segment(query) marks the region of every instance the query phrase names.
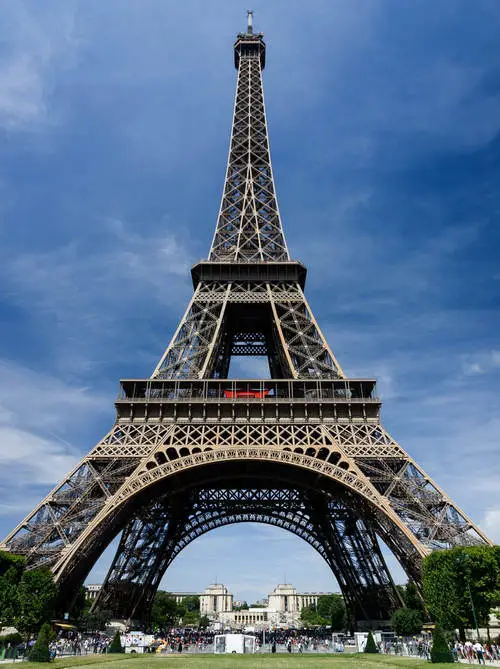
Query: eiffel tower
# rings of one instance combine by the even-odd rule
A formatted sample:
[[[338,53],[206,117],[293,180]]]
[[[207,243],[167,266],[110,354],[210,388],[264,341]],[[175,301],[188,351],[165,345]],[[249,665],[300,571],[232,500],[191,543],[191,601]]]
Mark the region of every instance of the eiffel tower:
[[[304,295],[306,267],[290,257],[278,209],[270,156],[262,81],[267,49],[262,34],[253,33],[251,11],[246,32],[238,34],[234,47],[237,86],[228,163],[219,215],[208,259],[191,268],[194,294],[176,331],[150,379],[122,379],[115,425],[50,494],[13,530],[0,547],[25,556],[29,567],[50,566],[61,587],[63,606],[69,606],[84,579],[109,542],[121,533],[118,548],[95,606],[113,610],[115,616],[144,621],[165,571],[185,546],[208,531],[231,523],[260,522],[287,529],[308,542],[326,561],[338,581],[351,615],[358,623],[385,620],[400,601],[382,552],[380,540],[391,550],[411,580],[420,585],[421,559],[434,549],[491,542],[384,429],[380,422],[381,402],[375,391],[375,380],[347,378],[324,337]],[[231,356],[267,356],[271,378],[250,380],[228,378]]]

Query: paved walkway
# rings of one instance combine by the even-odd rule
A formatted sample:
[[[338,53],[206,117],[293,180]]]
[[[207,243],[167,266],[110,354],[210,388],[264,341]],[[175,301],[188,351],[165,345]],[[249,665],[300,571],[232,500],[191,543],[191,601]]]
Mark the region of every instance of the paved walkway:
[[[490,667],[500,667],[500,661],[492,661],[486,660],[486,664],[483,666]],[[465,664],[472,665],[473,664],[477,666],[478,664],[477,660],[473,661],[472,663],[465,659],[460,659],[459,662]]]

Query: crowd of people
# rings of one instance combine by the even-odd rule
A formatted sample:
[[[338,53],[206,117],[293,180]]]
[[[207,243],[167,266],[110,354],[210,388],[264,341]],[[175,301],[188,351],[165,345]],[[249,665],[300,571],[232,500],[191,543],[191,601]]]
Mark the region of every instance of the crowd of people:
[[[49,649],[53,657],[69,655],[81,655],[105,653],[111,641],[109,637],[103,633],[97,633],[89,635],[84,635],[78,632],[71,631],[69,632],[60,632],[55,640],[49,645]]]
[[[256,648],[271,652],[296,652],[300,653],[307,652],[344,652],[344,646],[340,642],[333,644],[330,633],[325,630],[315,630],[304,633],[297,630],[280,630],[267,632],[260,631],[252,633],[256,638]],[[190,629],[191,628],[174,628],[159,634],[153,643],[151,650],[158,653],[181,652],[212,652],[216,632]]]
[[[324,629],[314,630],[290,630],[262,631],[253,633],[256,639],[256,648],[264,652],[296,653],[313,652],[345,652],[344,644],[341,638],[337,637],[332,640],[331,632]],[[218,632],[188,628],[172,628],[149,638],[147,651],[160,654],[167,653],[213,653],[214,637]],[[75,630],[59,631],[55,640],[49,646],[52,657],[106,653],[111,641],[110,637],[104,633],[83,634]],[[493,642],[482,643],[478,641],[457,641],[449,645],[455,660],[481,664],[488,662],[500,661],[500,645]],[[403,640],[395,638],[378,643],[380,653],[413,656],[429,659],[432,643],[431,639],[417,638]],[[27,648],[17,648],[21,654],[25,654]],[[127,644],[127,636],[123,634],[122,643]]]
[[[271,652],[276,652],[285,651],[289,653],[298,652],[298,653],[309,652],[344,652],[344,647],[341,642],[333,643],[331,633],[321,629],[309,630],[305,632],[297,630],[281,630],[268,632],[264,635],[262,632],[257,634],[257,643],[260,648],[265,643],[267,651],[271,647]]]
[[[429,659],[430,655],[431,641],[423,638],[399,639],[396,638],[392,640],[387,640],[382,643],[377,644],[381,653],[398,655],[403,656],[412,656],[424,659]]]
[[[151,650],[158,653],[167,652],[210,652],[213,646],[215,632],[211,632],[202,630],[197,630],[189,628],[173,628],[157,636],[156,640],[152,644]]]
[[[496,661],[500,660],[500,647],[498,644],[488,642],[483,645],[480,641],[473,642],[468,640],[463,643],[461,642],[456,642],[452,648],[452,652],[455,659],[461,659],[466,660],[470,663],[478,662],[478,664],[485,664],[486,660],[491,661]]]

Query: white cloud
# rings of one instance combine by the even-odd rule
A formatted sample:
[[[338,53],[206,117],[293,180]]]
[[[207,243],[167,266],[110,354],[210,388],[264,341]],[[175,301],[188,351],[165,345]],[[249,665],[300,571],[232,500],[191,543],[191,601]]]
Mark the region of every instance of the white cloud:
[[[0,360],[0,488],[2,492],[2,514],[27,514],[41,499],[35,494],[40,488],[55,485],[73,468],[82,456],[80,447],[69,442],[69,435],[81,430],[89,420],[100,417],[104,408],[109,409],[109,404],[100,394],[87,388],[68,384],[47,374],[41,374],[8,361]]]
[[[57,483],[75,464],[79,458],[79,453],[74,449],[70,448],[63,442],[59,442],[54,439],[48,439],[42,438],[33,433],[10,427],[0,426],[0,467],[4,469],[3,485],[7,486],[12,477],[20,479],[26,487],[33,485],[48,485]],[[8,475],[5,481],[4,475]]]
[[[123,222],[115,219],[108,221],[108,229],[111,234],[111,244],[104,232],[91,249],[85,249],[77,242],[45,252],[20,254],[5,262],[3,271],[11,286],[11,292],[23,299],[32,299],[34,307],[57,317],[59,322],[74,318],[75,312],[79,311],[79,327],[82,320],[116,316],[121,308],[133,309],[133,299],[146,293],[150,300],[165,305],[170,305],[180,299],[179,290],[188,286],[188,270],[192,255],[171,233],[147,238],[127,231]],[[120,300],[120,293],[126,294],[127,300]],[[103,313],[107,307],[113,307],[107,313]]]
[[[500,507],[491,507],[486,509],[485,515],[482,524],[484,531],[489,538],[498,544],[500,543]],[[498,478],[497,481],[497,486],[494,492],[498,492]]]
[[[16,427],[33,428],[45,433],[51,430],[57,430],[62,426],[78,424],[87,413],[100,408],[103,397],[84,386],[70,386],[61,380],[50,375],[37,372],[9,361],[0,359],[0,425],[11,425]]]
[[[464,356],[463,359],[463,374],[468,375],[485,374],[499,367],[500,367],[500,351],[494,350],[490,350]]]
[[[2,21],[4,28],[3,56],[0,62],[0,125],[9,130],[34,130],[41,121],[50,121],[49,100],[57,70],[65,70],[73,64],[77,43],[74,33],[74,8],[72,2],[57,2],[41,11],[35,6],[28,7],[28,2],[5,3],[2,8]]]
[[[103,222],[95,242],[90,249],[77,242],[45,251],[5,255],[0,270],[10,298],[31,313],[39,316],[46,343],[55,347],[55,363],[62,372],[83,373],[100,364],[100,360],[112,361],[123,343],[121,329],[127,321],[135,324],[147,314],[154,313],[157,320],[159,310],[177,312],[179,319],[192,291],[189,276],[189,266],[195,261],[191,250],[173,234],[146,236],[130,232],[122,220],[108,219]],[[154,355],[160,355],[165,342],[162,338]]]

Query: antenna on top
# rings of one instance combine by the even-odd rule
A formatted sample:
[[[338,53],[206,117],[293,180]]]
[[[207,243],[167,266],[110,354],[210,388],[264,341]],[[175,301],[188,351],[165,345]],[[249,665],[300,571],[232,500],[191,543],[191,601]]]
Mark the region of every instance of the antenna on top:
[[[247,17],[248,21],[247,26],[247,34],[253,34],[253,10],[247,10]]]

